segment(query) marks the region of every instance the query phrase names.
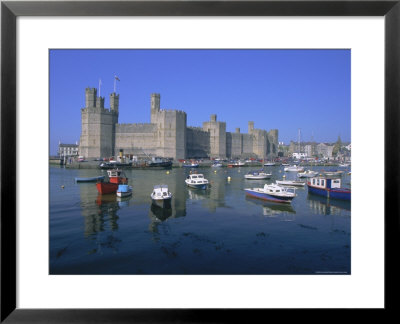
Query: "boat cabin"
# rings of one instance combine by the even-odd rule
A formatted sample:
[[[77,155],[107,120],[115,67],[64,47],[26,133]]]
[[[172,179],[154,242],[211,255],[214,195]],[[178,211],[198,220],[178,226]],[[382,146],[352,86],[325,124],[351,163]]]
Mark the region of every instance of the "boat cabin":
[[[154,198],[164,198],[169,196],[168,187],[167,185],[156,185],[155,187],[154,185],[153,194]]]
[[[325,189],[340,189],[341,187],[341,179],[334,179],[318,177],[313,177],[315,178],[311,178],[308,182],[308,185],[318,188]]]
[[[271,185],[265,184],[264,187],[264,192],[268,194],[268,193],[272,194],[289,193],[295,193],[295,188],[283,187],[278,185],[270,184]]]
[[[204,177],[203,174],[192,174],[187,177],[188,182],[193,184],[200,183],[202,184],[203,183],[207,181]]]
[[[127,183],[127,181],[128,179],[123,171],[119,169],[110,169],[112,170],[107,170],[107,173],[111,183]]]

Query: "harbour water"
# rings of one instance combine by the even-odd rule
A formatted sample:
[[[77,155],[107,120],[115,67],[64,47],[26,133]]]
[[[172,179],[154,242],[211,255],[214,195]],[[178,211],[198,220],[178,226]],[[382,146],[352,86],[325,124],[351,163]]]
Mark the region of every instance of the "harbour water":
[[[69,169],[51,165],[49,170],[50,180],[50,251],[49,274],[130,274],[134,275],[161,274],[311,274],[351,274],[351,220],[350,203],[307,194],[307,186],[296,190],[297,196],[290,205],[277,204],[246,197],[244,188],[261,187],[265,184],[281,180],[284,174],[287,179],[296,179],[296,172],[284,172],[282,166],[264,167],[274,175],[269,180],[247,180],[243,177],[248,171],[259,169],[250,167],[236,168],[201,168],[195,169],[211,182],[211,188],[207,190],[188,189],[184,181],[191,169],[175,168],[168,170],[124,170],[134,191],[131,198],[118,198],[114,195],[99,195],[94,183],[75,183],[74,178],[106,175],[105,171],[93,169]],[[153,206],[150,197],[153,186],[166,183],[173,194],[171,210],[166,210]],[[345,172],[341,179],[345,186],[350,184],[350,175]],[[313,167],[319,172],[324,167]]]

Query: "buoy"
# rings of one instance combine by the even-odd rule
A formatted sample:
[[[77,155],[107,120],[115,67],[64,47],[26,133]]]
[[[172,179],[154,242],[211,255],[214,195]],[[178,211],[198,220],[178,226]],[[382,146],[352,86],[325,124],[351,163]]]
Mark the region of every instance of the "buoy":
[[[169,174],[169,171],[167,171],[166,174]]]
[[[61,188],[64,189],[64,185],[62,185]]]
[[[214,169],[214,173],[217,173],[216,169],[215,171]]]
[[[284,176],[283,174],[283,178],[286,178],[285,174]]]
[[[231,177],[228,177],[227,180],[230,181],[231,179]]]

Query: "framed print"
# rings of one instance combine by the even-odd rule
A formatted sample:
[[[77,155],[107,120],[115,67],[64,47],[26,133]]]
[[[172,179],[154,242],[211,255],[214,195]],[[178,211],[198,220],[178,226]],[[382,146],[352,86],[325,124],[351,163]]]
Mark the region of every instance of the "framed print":
[[[393,293],[398,283],[392,263],[398,241],[398,148],[399,26],[400,4],[396,1],[127,1],[123,2],[3,1],[1,8],[2,33],[1,188],[1,320],[7,322],[169,322],[232,322],[239,316],[263,316],[271,309],[374,309],[387,312],[394,309]]]

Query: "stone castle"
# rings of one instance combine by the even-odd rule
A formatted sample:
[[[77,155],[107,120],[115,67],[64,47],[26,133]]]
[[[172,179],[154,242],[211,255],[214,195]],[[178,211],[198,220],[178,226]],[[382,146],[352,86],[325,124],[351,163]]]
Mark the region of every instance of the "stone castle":
[[[104,97],[97,97],[97,88],[85,88],[85,108],[81,108],[81,120],[82,124],[79,149],[79,154],[87,158],[93,158],[115,156],[122,149],[124,153],[139,156],[156,156],[175,159],[198,158],[252,158],[269,159],[277,156],[278,146],[278,130],[274,129],[269,131],[254,128],[254,122],[248,122],[248,134],[241,133],[238,127],[234,133],[226,132],[226,123],[217,121],[217,115],[212,115],[209,121],[203,122],[203,127],[193,127],[187,126],[187,116],[185,111],[160,109],[160,94],[151,94],[150,113],[151,118],[150,123],[140,124],[118,124],[119,106],[119,94],[111,93],[110,98],[110,109],[104,108]]]

